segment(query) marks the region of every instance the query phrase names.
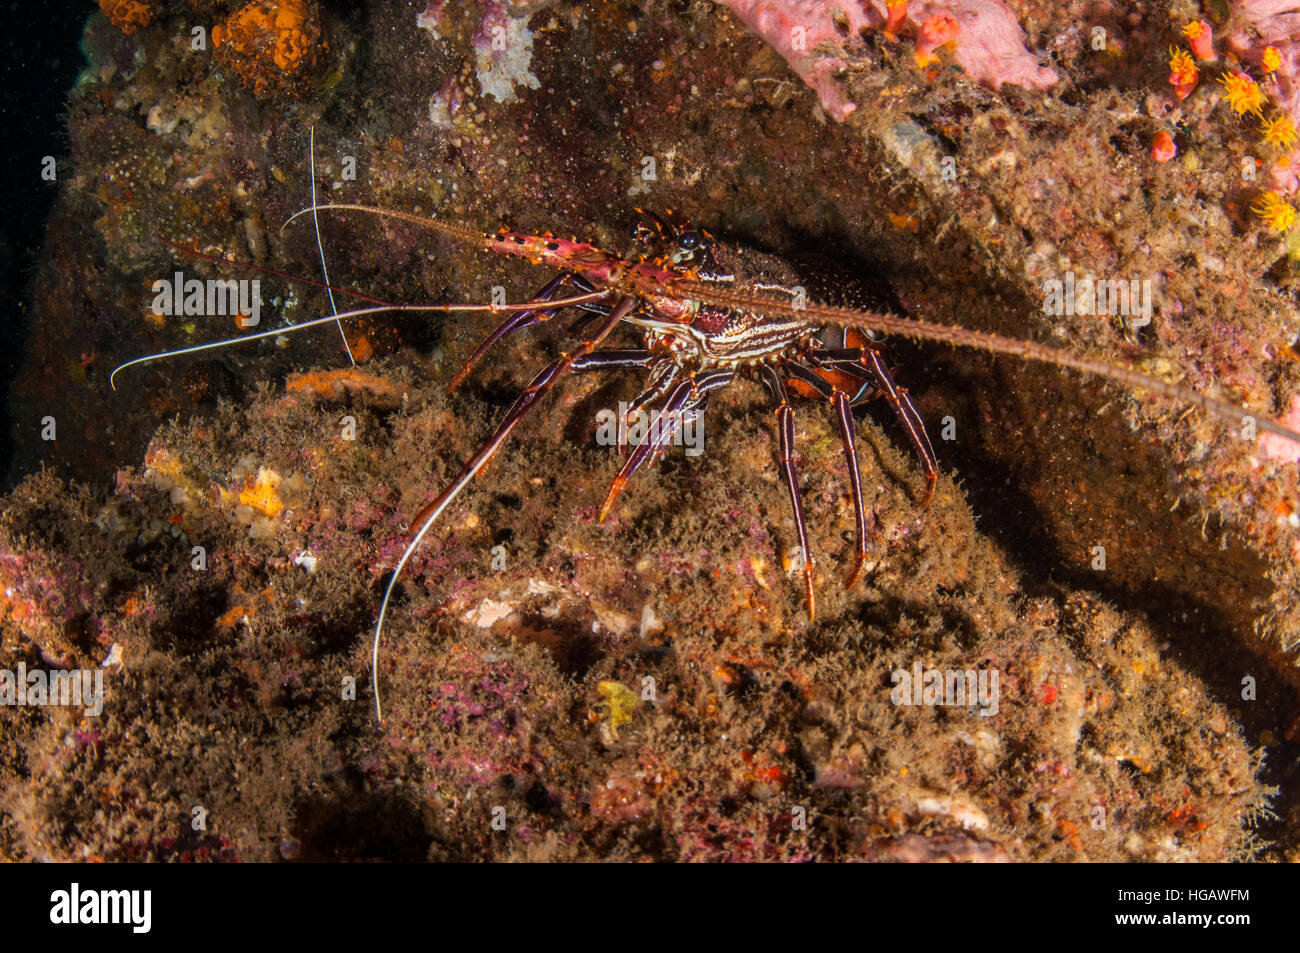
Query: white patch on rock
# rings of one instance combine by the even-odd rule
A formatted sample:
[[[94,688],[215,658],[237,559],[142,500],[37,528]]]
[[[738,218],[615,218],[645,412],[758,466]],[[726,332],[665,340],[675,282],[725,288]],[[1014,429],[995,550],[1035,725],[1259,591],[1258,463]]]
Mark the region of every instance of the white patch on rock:
[[[100,664],[100,668],[108,668],[122,665],[123,659],[122,649],[120,643],[114,642],[105,658]]]
[[[489,628],[498,621],[514,612],[514,606],[508,603],[486,598],[475,608],[470,610],[463,616],[464,620],[484,629]]]
[[[477,58],[476,74],[482,94],[493,96],[500,104],[517,101],[516,86],[540,89],[540,81],[530,70],[534,36],[527,26],[527,19],[508,16],[501,8],[488,7],[473,40]]]
[[[915,809],[920,815],[947,817],[955,821],[968,831],[982,831],[988,828],[989,822],[985,813],[967,797],[960,793],[945,794],[933,791],[921,791],[915,799]]]

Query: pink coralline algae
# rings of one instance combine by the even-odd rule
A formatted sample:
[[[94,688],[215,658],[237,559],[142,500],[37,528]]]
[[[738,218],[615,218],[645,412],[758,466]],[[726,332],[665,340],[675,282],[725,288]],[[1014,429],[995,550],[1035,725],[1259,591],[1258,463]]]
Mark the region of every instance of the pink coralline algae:
[[[6,548],[0,551],[0,621],[15,624],[25,637],[40,647],[44,658],[54,664],[71,663],[71,651],[75,636],[68,627],[91,601],[92,594],[80,570],[57,563],[34,551],[13,550]],[[94,626],[96,636],[103,634],[103,624]]]
[[[858,106],[846,98],[834,76],[847,66],[844,34],[836,26],[838,16],[848,26],[848,38],[856,37],[863,29],[882,29],[890,19],[885,0],[846,0],[840,4],[829,0],[719,0],[786,59],[790,66],[817,94],[827,115],[841,122]],[[909,0],[897,34],[915,39],[922,38],[926,21],[939,22],[948,17],[958,25],[951,47],[954,61],[975,81],[997,91],[1005,82],[1031,89],[1044,89],[1058,80],[1055,71],[1041,66],[1026,48],[1024,35],[1014,15],[998,0]]]
[[[1270,99],[1293,120],[1300,122],[1300,3],[1295,0],[1234,0],[1229,4],[1235,29],[1226,38],[1226,45],[1229,50],[1261,73],[1268,72],[1270,79],[1266,86]],[[1300,152],[1292,152],[1278,160],[1269,168],[1269,185],[1275,190],[1287,195],[1300,187]],[[1271,47],[1280,61],[1274,70],[1264,70],[1264,53]]]
[[[1300,448],[1293,442],[1270,433],[1262,433],[1258,439],[1258,449],[1263,461],[1277,464],[1300,463]],[[1286,416],[1280,418],[1280,422],[1292,429],[1300,428],[1300,396],[1295,396],[1292,400]]]
[[[1025,47],[1025,36],[1012,12],[997,0],[950,0],[943,2],[930,1],[915,4],[915,14],[909,4],[909,24],[921,25],[931,16],[951,15],[958,23],[959,32],[954,50],[954,59],[973,80],[995,90],[1008,83],[1030,89],[1045,89],[1057,81],[1057,74],[1053,70],[1040,66],[1036,58]]]
[[[429,0],[425,10],[417,15],[416,24],[418,28],[427,30],[431,35],[433,39],[438,39],[441,35],[441,30],[446,13],[447,0]]]

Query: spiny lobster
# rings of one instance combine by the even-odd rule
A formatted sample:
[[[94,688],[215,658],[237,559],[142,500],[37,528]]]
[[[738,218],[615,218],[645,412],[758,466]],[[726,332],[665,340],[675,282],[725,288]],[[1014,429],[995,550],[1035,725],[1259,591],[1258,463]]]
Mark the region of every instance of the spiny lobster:
[[[384,717],[378,681],[379,647],[387,612],[401,572],[437,519],[491,458],[523,417],[568,373],[639,369],[649,373],[646,388],[630,405],[632,413],[660,400],[668,425],[630,451],[599,512],[602,521],[634,472],[664,453],[685,415],[702,411],[710,394],[744,374],[758,375],[776,400],[780,464],[793,509],[809,616],[815,616],[814,575],[794,458],[794,415],[790,394],[827,401],[835,412],[847,465],[856,526],[856,556],[845,586],[855,583],[866,557],[866,522],[855,444],[853,406],[882,395],[899,418],[925,473],[927,504],[937,481],[937,462],[924,425],[906,390],[896,385],[875,335],[881,332],[1039,361],[1110,379],[1236,421],[1249,412],[1236,405],[1102,360],[1070,354],[1038,343],[887,314],[807,302],[788,263],[725,243],[670,212],[662,216],[644,213],[634,232],[637,252],[625,258],[576,240],[502,230],[493,235],[401,211],[354,204],[314,204],[284,223],[324,211],[359,212],[417,224],[504,256],[522,257],[560,270],[529,302],[501,305],[379,305],[335,314],[282,328],[138,358],[112,371],[165,357],[204,351],[384,311],[505,313],[507,317],[475,350],[450,385],[455,388],[493,345],[514,332],[548,321],[565,309],[579,309],[590,335],[541,370],[512,404],[488,441],[466,463],[447,488],[414,515],[411,536],[384,589],[372,640],[372,687],[378,719]],[[642,335],[640,348],[599,348],[621,323],[630,325]],[[1300,443],[1300,434],[1271,418],[1255,415],[1257,428]]]

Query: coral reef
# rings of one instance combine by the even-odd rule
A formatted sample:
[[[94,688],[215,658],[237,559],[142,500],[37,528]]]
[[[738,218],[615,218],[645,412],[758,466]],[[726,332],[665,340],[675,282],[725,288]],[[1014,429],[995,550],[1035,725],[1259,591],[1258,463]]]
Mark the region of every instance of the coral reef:
[[[1243,159],[1291,149],[1228,101],[1218,76],[1239,69],[1264,91],[1263,120],[1291,115],[1273,102],[1263,55],[1232,64],[1226,27],[1212,23],[1222,67],[1193,63],[1199,82],[1180,97],[1169,50],[1200,10],[1142,2],[1089,15],[1043,0],[849,5],[842,20],[813,0],[711,5],[646,3],[366,4],[360,12],[316,11],[333,51],[280,93],[272,46],[261,47],[251,82],[226,83],[228,43],[201,54],[164,18],[128,37],[99,14],[87,24],[88,65],[68,104],[72,160],[33,290],[34,332],[14,396],[24,481],[6,499],[0,529],[0,668],[82,666],[103,672],[107,699],[98,719],[60,708],[0,707],[0,851],[20,859],[534,859],[1209,860],[1300,857],[1299,530],[1295,449],[1123,388],[1024,363],[892,342],[891,362],[933,432],[943,471],[933,505],[921,509],[917,469],[888,413],[863,412],[859,450],[869,508],[870,570],[847,592],[835,570],[852,558],[854,530],[834,424],[823,408],[800,401],[795,445],[818,572],[819,620],[807,622],[790,553],[794,531],[773,447],[777,427],[763,391],[748,382],[718,393],[707,416],[706,453],[641,473],[604,525],[595,518],[619,458],[594,440],[595,414],[636,392],[627,376],[570,380],[526,421],[410,562],[379,658],[389,717],[377,725],[369,704],[369,636],[382,585],[407,541],[406,521],[458,470],[532,375],[571,340],[559,320],[506,339],[454,395],[446,387],[494,316],[368,318],[345,326],[366,366],[350,368],[336,328],[288,334],[287,326],[347,305],[285,275],[321,276],[312,220],[278,228],[313,195],[431,213],[473,228],[563,232],[621,252],[636,206],[677,210],[716,232],[795,259],[815,249],[822,284],[932,320],[1000,332],[1139,367],[1295,421],[1297,284],[1285,210],[1242,175]],[[374,301],[522,301],[550,276],[399,223],[325,212],[318,219],[330,279]],[[129,369],[108,389],[108,371],[130,358],[241,332],[230,316],[160,317],[149,310],[151,281],[180,270],[188,277],[260,279],[263,326],[285,336]],[[1108,315],[1044,310],[1046,285],[1065,278],[1151,282],[1150,309]],[[930,672],[999,676],[987,705],[924,694]],[[532,47],[493,51],[488,15],[517,19]],[[1178,152],[1153,162],[1161,131]]]

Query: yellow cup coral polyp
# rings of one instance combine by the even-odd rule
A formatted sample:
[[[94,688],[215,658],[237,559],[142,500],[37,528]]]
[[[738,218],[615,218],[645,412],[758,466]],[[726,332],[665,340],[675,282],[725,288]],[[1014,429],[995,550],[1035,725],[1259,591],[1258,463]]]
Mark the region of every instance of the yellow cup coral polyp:
[[[1223,85],[1225,97],[1233,110],[1241,116],[1248,113],[1259,115],[1265,100],[1264,94],[1257,83],[1247,74],[1239,70],[1235,70],[1222,75],[1219,80]]]
[[[1289,150],[1297,142],[1297,130],[1295,122],[1288,116],[1283,115],[1261,122],[1260,129],[1265,143]]]
[[[212,37],[217,56],[223,66],[234,72],[260,97],[284,92],[299,94],[305,91],[317,66],[328,46],[321,24],[318,7],[310,0],[254,0],[233,13],[224,23],[213,28]]]
[[[1172,49],[1169,62],[1170,72],[1169,83],[1174,86],[1176,97],[1180,101],[1186,98],[1196,87],[1198,80],[1198,70],[1195,61],[1187,51],[1179,49]]]
[[[1294,224],[1297,217],[1296,209],[1287,202],[1282,196],[1275,192],[1269,191],[1262,194],[1251,209],[1264,223],[1269,228],[1278,232],[1287,232]]]
[[[127,35],[131,35],[151,24],[158,14],[158,10],[151,4],[140,0],[99,0],[99,7],[113,25]]]

